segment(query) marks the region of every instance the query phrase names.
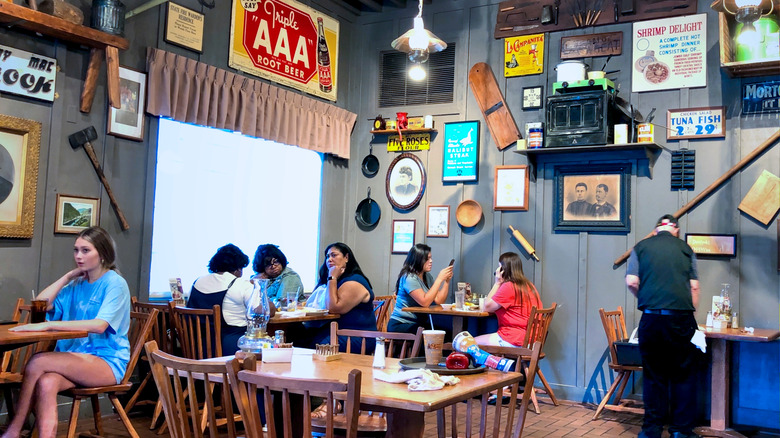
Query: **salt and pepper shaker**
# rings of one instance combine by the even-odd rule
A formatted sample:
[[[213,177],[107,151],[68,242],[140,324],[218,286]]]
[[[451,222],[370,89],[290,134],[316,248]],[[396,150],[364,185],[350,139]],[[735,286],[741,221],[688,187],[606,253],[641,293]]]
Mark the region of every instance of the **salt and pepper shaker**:
[[[384,369],[385,367],[385,339],[381,337],[376,337],[376,344],[374,353],[373,364],[373,368]]]
[[[731,328],[735,329],[739,328],[738,319],[738,312],[734,312],[734,313],[731,320]]]
[[[708,311],[706,319],[706,327],[713,327],[713,316],[712,311]]]

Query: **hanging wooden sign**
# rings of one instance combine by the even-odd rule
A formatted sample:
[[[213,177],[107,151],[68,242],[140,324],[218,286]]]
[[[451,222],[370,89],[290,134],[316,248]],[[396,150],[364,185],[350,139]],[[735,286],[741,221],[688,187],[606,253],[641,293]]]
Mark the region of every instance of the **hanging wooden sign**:
[[[7,46],[0,45],[0,70],[2,74],[2,80],[0,80],[0,91],[51,102],[55,99],[56,59],[46,57]]]
[[[623,36],[623,31],[613,32],[565,37],[561,37],[561,44],[560,59],[568,59],[620,55],[622,52]]]

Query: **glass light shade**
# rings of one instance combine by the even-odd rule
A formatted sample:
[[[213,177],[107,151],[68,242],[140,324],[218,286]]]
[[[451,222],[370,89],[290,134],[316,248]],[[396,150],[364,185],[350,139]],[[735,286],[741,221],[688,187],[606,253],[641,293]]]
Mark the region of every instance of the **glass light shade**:
[[[744,27],[736,39],[739,44],[752,47],[757,45],[761,43],[762,37],[757,31],[753,23],[745,23]]]
[[[735,0],[735,3],[738,8],[740,8],[748,6],[760,6],[762,0]]]
[[[414,63],[422,63],[427,61],[429,57],[429,53],[427,49],[423,49],[421,50],[414,50],[409,52],[408,56],[410,61]]]
[[[424,80],[427,74],[425,70],[421,64],[414,64],[409,70],[408,74],[411,79],[417,81]]]

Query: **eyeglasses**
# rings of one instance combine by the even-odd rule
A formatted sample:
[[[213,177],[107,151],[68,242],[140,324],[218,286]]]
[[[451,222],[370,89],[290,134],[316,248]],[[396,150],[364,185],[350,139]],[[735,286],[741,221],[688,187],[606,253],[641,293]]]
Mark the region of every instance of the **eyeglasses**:
[[[275,265],[281,265],[281,262],[277,259],[270,259],[272,260],[267,260],[265,264],[266,264],[266,267],[274,266]]]

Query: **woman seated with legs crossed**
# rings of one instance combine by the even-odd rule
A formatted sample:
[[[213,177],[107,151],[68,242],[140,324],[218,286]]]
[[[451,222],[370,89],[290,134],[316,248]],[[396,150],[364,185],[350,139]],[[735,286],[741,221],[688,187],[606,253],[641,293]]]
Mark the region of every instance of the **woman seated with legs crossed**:
[[[485,311],[496,314],[499,328],[497,333],[486,334],[475,337],[477,344],[512,347],[513,346],[521,346],[525,339],[531,308],[535,306],[540,309],[542,305],[540,297],[534,285],[524,276],[521,259],[518,254],[510,251],[501,255],[499,259],[499,265],[495,272],[495,281],[493,286],[485,300]]]
[[[126,282],[115,269],[116,253],[113,240],[106,231],[98,227],[91,227],[79,233],[74,245],[74,258],[77,266],[41,292],[36,298],[49,300],[47,322],[21,325],[9,330],[14,331],[31,331],[84,330],[88,332],[88,337],[58,341],[54,352],[36,353],[26,365],[15,416],[2,436],[4,438],[18,437],[30,411],[34,409],[39,438],[56,437],[58,419],[57,410],[57,396],[59,392],[76,387],[111,386],[120,382],[126,370],[130,355],[128,332],[130,324],[130,293]]]

